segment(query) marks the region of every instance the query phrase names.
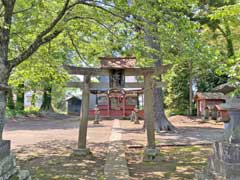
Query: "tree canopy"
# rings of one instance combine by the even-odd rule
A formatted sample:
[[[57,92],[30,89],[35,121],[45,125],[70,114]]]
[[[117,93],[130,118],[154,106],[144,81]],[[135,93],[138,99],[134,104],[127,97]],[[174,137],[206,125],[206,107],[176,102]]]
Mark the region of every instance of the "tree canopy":
[[[165,100],[164,107],[173,113],[186,113],[188,108],[192,108],[192,92],[196,90],[203,91],[210,91],[216,86],[225,82],[229,82],[239,86],[240,75],[239,66],[240,61],[239,40],[239,14],[240,6],[238,0],[225,1],[221,0],[213,1],[179,0],[138,1],[108,0],[104,1],[90,0],[44,0],[40,1],[34,0],[25,1],[21,0],[1,0],[0,5],[0,78],[1,88],[8,84],[13,87],[14,92],[24,83],[24,90],[43,90],[47,87],[63,87],[69,77],[63,68],[63,64],[94,67],[98,64],[98,56],[136,56],[138,66],[153,66],[157,62],[164,64],[173,64],[173,67],[166,76],[155,78],[168,82],[168,87],[163,89]]]

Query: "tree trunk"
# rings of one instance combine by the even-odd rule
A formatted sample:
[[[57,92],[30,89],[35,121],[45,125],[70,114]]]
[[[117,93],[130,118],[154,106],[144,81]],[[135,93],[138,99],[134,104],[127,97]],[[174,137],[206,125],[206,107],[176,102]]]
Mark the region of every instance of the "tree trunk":
[[[227,47],[228,57],[231,57],[235,55],[233,43],[232,39],[232,35],[230,27],[227,21],[226,23],[225,21],[226,35],[225,37],[227,42]]]
[[[32,94],[31,102],[31,106],[35,107],[36,105],[37,98],[36,95],[36,90],[34,90]]]
[[[5,114],[6,110],[7,96],[7,92],[5,90],[1,90],[0,88],[0,142],[2,139],[3,130],[5,123]],[[4,64],[1,63],[1,60],[0,62],[0,83],[3,84],[7,85],[7,83],[9,76],[9,72]],[[1,51],[0,53],[1,55]]]
[[[7,98],[7,106],[9,110],[15,110],[15,104],[13,98],[13,93],[11,89],[8,93]]]
[[[192,116],[193,112],[193,102],[192,104],[193,96],[192,84],[193,86],[192,81],[192,60],[190,60],[189,65],[189,116]]]
[[[154,88],[153,92],[154,94],[154,110],[155,124],[155,128],[158,132],[164,130],[171,131],[175,131],[176,129],[169,121],[166,116],[165,114],[164,105],[164,99],[163,92],[162,88]]]
[[[42,103],[40,110],[40,111],[49,112],[54,112],[52,105],[52,97],[51,95],[52,91],[52,87],[50,86],[46,86],[44,89],[44,91]]]
[[[164,100],[162,87],[158,87],[153,89],[154,97],[154,109],[155,127],[156,131],[167,130],[168,130],[172,131],[176,129],[168,120],[165,114],[164,105]],[[161,49],[159,35],[156,29],[152,31],[150,31],[148,27],[146,27],[145,32],[145,41],[146,45],[150,47],[152,49],[158,52],[157,54],[153,52],[148,53],[148,55],[151,59],[155,60],[155,65],[156,67],[160,67],[162,64],[162,58],[160,54],[161,54]],[[157,81],[161,82],[162,79],[160,75],[159,78],[154,80]],[[149,26],[153,26],[156,24],[151,24],[150,22]]]
[[[3,129],[5,124],[5,117],[6,105],[6,101],[7,93],[4,91],[0,91],[0,140],[2,140]]]
[[[20,84],[18,87],[17,93],[16,108],[18,111],[24,111],[24,84]]]

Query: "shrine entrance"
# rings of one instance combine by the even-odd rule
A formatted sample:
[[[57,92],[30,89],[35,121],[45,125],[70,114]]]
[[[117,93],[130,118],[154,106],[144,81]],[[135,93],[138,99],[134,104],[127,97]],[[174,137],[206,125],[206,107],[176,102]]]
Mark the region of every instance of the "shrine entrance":
[[[147,146],[145,150],[145,156],[151,159],[155,157],[158,152],[155,147],[155,134],[153,110],[153,89],[156,85],[159,87],[161,84],[156,84],[153,80],[152,76],[161,74],[167,71],[172,65],[168,65],[159,67],[135,67],[136,62],[136,58],[132,57],[118,58],[108,58],[104,57],[100,59],[101,68],[90,68],[69,66],[65,66],[65,69],[71,74],[80,75],[84,76],[84,82],[70,82],[66,85],[69,87],[76,87],[82,89],[82,103],[79,133],[77,154],[82,155],[87,155],[90,151],[86,145],[87,129],[89,117],[91,113],[91,109],[89,109],[89,102],[90,92],[97,92],[98,99],[98,103],[97,105],[100,110],[100,116],[119,117],[125,117],[129,115],[134,107],[139,103],[137,98],[140,93],[144,93],[144,119],[146,124],[147,134]],[[126,82],[125,80],[127,76],[142,76],[143,82]],[[91,77],[94,77],[104,76],[109,78],[109,82],[91,82]],[[104,88],[109,90],[103,92],[98,90]]]
[[[91,92],[95,94],[97,99],[96,102],[96,106],[99,110],[101,118],[105,118],[109,119],[118,118],[120,119],[125,118],[130,118],[132,111],[136,108],[140,109],[139,108],[139,97],[143,95],[143,89],[134,90],[116,89],[110,89],[110,90],[103,92],[98,93],[94,92]],[[92,120],[95,115],[95,110],[90,108],[89,112],[89,116]],[[139,109],[140,118],[142,118],[142,120],[144,115],[144,111],[142,108],[140,111]]]
[[[116,117],[125,116],[125,112],[124,111],[125,109],[124,104],[125,92],[122,90],[117,91],[111,90],[109,93],[109,106],[110,114],[108,114],[112,117]]]

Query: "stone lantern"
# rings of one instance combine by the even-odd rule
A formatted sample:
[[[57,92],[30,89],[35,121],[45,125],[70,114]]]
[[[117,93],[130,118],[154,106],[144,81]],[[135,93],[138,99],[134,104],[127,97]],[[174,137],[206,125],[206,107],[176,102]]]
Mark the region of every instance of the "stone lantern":
[[[223,104],[223,108],[227,110],[230,117],[230,121],[228,126],[225,130],[225,140],[230,141],[228,142],[232,144],[235,143],[240,143],[240,100],[239,98],[235,98],[230,101],[230,102]],[[237,102],[237,99],[239,99],[239,102]]]
[[[205,180],[206,179],[220,179],[235,180],[240,179],[240,103],[239,98],[236,98],[222,105],[228,112],[230,117],[230,121],[228,126],[224,131],[224,139],[213,144],[213,149],[214,153],[213,154],[209,159],[208,168],[204,169],[204,173],[201,173],[197,174],[197,179]]]

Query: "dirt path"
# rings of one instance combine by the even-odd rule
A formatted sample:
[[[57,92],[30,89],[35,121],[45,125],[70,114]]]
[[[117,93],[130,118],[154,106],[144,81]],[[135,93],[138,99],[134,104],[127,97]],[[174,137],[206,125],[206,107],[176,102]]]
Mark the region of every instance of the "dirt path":
[[[101,121],[99,125],[93,125],[93,121],[89,121],[88,132],[88,145],[93,153],[93,157],[77,158],[70,155],[77,146],[79,119],[78,117],[72,117],[65,116],[61,117],[23,118],[15,120],[8,120],[4,132],[4,139],[11,139],[12,149],[16,153],[19,165],[24,169],[30,169],[33,179],[46,180],[56,179],[67,180],[83,179],[92,180],[104,180],[104,167],[107,155],[110,135],[112,130],[112,121],[108,120]],[[140,179],[175,179],[192,179],[196,169],[201,169],[207,161],[207,157],[211,152],[211,146],[188,146],[186,147],[161,147],[161,153],[166,159],[162,162],[150,164],[143,163],[141,160],[143,152],[143,148],[134,149],[130,148],[126,148],[126,155],[131,178],[135,180]],[[197,119],[192,119],[182,116],[170,117],[171,122],[178,128],[178,133],[164,133],[156,134],[156,141],[157,145],[163,145],[186,144],[190,145],[201,143],[210,143],[222,137],[223,131],[223,124],[214,124],[214,122],[204,123]],[[134,145],[139,144],[144,147],[146,144],[146,132],[141,130],[143,124],[142,120],[140,125],[136,125],[127,120],[122,120],[119,127],[117,129],[121,130],[123,143],[126,145]]]
[[[44,118],[32,120],[33,119],[18,119],[17,121],[9,120],[6,124],[4,132],[4,139],[8,139],[12,141],[11,142],[12,149],[16,149],[22,146],[30,145],[35,144],[46,141],[63,140],[75,141],[77,144],[78,133],[79,121],[79,117],[66,117],[68,118],[58,120],[54,119],[50,119]],[[90,120],[88,128],[88,136],[87,138],[89,143],[95,143],[99,142],[101,143],[108,142],[111,131],[112,121],[105,121],[98,125],[93,125]]]
[[[33,119],[29,118],[27,119],[9,120],[6,125],[4,133],[4,138],[12,140],[12,148],[15,149],[20,147],[23,145],[27,145],[36,144],[43,141],[64,140],[68,140],[77,142],[79,121],[79,117],[73,117],[65,116],[67,117],[57,119],[55,118],[41,118]],[[167,133],[163,132],[159,134],[156,134],[156,143],[162,145],[173,144],[195,144],[210,143],[222,138],[223,134],[223,124],[214,124],[213,122],[207,123],[203,123],[198,119],[191,119],[184,116],[175,116],[170,118],[171,122],[178,128],[178,133]],[[125,120],[120,121],[123,133],[123,140],[125,140],[127,144],[139,144],[146,145],[146,132],[141,130],[143,122],[139,125],[133,124],[132,122]],[[103,121],[98,125],[93,125],[91,120],[89,123],[88,132],[88,142],[92,143],[103,142],[107,142],[111,133],[112,121]]]

